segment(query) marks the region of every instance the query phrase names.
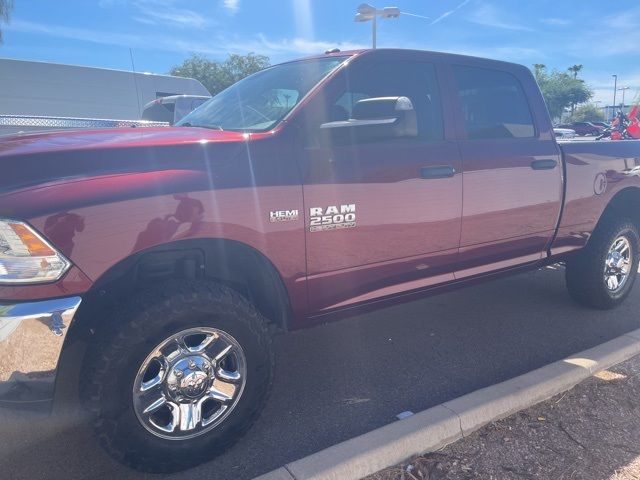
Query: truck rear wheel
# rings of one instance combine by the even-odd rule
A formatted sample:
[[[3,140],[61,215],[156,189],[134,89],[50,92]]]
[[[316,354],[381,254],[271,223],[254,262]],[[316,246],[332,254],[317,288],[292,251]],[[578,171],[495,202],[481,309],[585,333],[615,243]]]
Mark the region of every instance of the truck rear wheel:
[[[95,416],[95,430],[102,445],[113,458],[133,468],[154,472],[170,472],[194,466],[221,453],[246,432],[262,410],[273,382],[274,361],[271,346],[271,338],[265,321],[257,310],[243,297],[227,287],[211,282],[180,281],[138,294],[104,322],[109,322],[106,330],[97,333],[98,341],[93,347],[83,369],[81,391],[85,401]]]
[[[594,233],[586,247],[567,262],[566,279],[568,290],[573,299],[582,304],[596,309],[609,309],[617,307],[631,291],[637,274],[640,248],[639,236],[637,228],[629,219],[609,217],[603,220]]]

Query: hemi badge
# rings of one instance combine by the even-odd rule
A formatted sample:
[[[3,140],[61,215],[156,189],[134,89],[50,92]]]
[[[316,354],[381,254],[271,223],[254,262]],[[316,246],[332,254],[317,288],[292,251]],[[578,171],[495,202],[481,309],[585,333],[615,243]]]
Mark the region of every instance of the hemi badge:
[[[287,210],[271,211],[269,215],[269,219],[271,223],[290,221],[298,220],[299,216],[299,211],[296,209],[292,210]]]

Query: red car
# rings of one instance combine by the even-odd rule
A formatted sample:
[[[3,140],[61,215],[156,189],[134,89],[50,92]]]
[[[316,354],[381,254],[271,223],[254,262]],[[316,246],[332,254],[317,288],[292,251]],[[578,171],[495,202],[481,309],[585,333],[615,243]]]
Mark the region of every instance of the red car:
[[[590,135],[597,135],[601,133],[605,128],[590,122],[572,122],[570,123],[558,125],[558,128],[564,128],[573,129],[577,135],[583,136]]]
[[[0,405],[47,404],[75,391],[93,415],[100,441],[114,458],[136,468],[159,472],[189,467],[224,450],[249,429],[266,402],[274,376],[273,335],[319,324],[340,316],[563,261],[570,295],[585,306],[602,309],[620,306],[634,285],[640,254],[640,177],[631,169],[640,163],[640,142],[589,142],[557,143],[544,101],[529,68],[504,62],[432,52],[379,49],[323,55],[270,67],[235,84],[168,128],[136,128],[19,135],[0,140]]]

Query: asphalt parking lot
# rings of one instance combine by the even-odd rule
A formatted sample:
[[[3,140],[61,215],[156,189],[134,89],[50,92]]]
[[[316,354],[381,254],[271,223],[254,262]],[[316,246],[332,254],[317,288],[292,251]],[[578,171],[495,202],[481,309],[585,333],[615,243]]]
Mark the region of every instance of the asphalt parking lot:
[[[564,286],[564,272],[559,266],[540,270],[381,310],[279,338],[276,343],[278,358],[276,385],[263,415],[247,436],[228,452],[212,461],[167,478],[249,479],[326,447],[394,421],[397,414],[408,410],[416,412],[477,389],[505,380],[598,344],[639,327],[640,291],[638,285],[621,308],[606,312],[587,310],[571,302]],[[0,477],[16,479],[62,478],[71,479],[137,479],[158,477],[134,472],[111,461],[92,438],[88,429],[59,419],[55,428],[45,421],[23,420],[19,419],[0,424]]]

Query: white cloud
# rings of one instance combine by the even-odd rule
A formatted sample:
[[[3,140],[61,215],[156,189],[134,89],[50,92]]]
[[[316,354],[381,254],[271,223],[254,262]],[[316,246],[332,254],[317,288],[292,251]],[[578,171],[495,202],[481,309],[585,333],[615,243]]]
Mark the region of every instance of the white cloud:
[[[539,21],[542,23],[551,26],[566,26],[571,24],[572,23],[570,20],[563,18],[544,18]]]
[[[613,101],[614,80],[611,74],[607,72],[596,72],[583,77],[586,83],[593,89],[594,93],[593,101],[600,101],[602,105],[610,105]],[[625,93],[625,103],[629,104],[632,102],[640,100],[640,70],[628,72],[619,74],[617,85],[618,88],[625,86],[631,87]],[[618,91],[616,95],[616,103],[622,102],[622,92]]]
[[[209,23],[203,16],[193,11],[187,10],[168,11],[154,10],[149,9],[143,12],[142,16],[133,17],[135,20],[141,23],[156,25],[162,25],[173,24],[180,27],[195,28],[202,29]]]
[[[638,25],[638,21],[640,20],[640,7],[636,7],[622,12],[608,15],[604,17],[603,22],[604,26],[614,29],[624,29],[622,30],[636,29]]]
[[[485,4],[478,7],[469,18],[470,21],[479,25],[507,30],[527,31],[531,31],[532,29],[513,20],[509,15],[504,13],[493,6],[488,4]]]
[[[588,52],[589,57],[603,58],[619,56],[625,56],[624,62],[637,58],[638,48],[640,44],[640,30],[638,26],[640,22],[640,7],[634,7],[623,12],[605,16],[592,25],[585,25],[580,36],[575,37],[564,47],[576,57],[585,57],[585,45],[589,45]],[[610,32],[605,34],[602,32]]]
[[[462,8],[470,2],[472,0],[465,0],[459,4],[452,10],[446,11],[431,22],[430,25],[433,25],[438,23],[454,13]]]
[[[363,49],[368,47],[361,44],[348,42],[335,42],[310,40],[298,37],[290,39],[270,40],[263,35],[259,35],[259,45],[257,50],[253,50],[259,53],[264,50],[275,53],[286,53],[315,54],[322,53],[327,50],[334,48],[338,48],[342,51]],[[251,45],[251,43],[244,45],[247,46]]]
[[[249,38],[238,39],[225,35],[199,40],[189,39],[175,35],[141,34],[123,33],[111,31],[89,29],[25,21],[15,20],[5,29],[14,31],[52,37],[71,39],[100,44],[128,47],[144,50],[156,50],[189,53],[193,52],[217,56],[223,56],[230,53],[241,53],[254,52],[276,58],[291,57],[298,55],[320,54],[328,49],[336,47],[342,50],[347,50],[367,48],[360,44],[348,42],[334,42],[323,40],[314,41],[297,37],[289,38],[272,39],[260,34]]]
[[[116,5],[124,3],[123,2],[123,0],[99,0],[98,5],[101,8],[110,8]]]
[[[140,23],[152,25],[169,26],[201,29],[205,27],[210,23],[208,19],[199,13],[192,10],[181,8],[178,3],[178,0],[135,0],[130,3],[137,13],[133,17],[134,20]],[[126,0],[100,0],[99,3],[100,8],[108,9],[117,6],[127,5]]]
[[[238,12],[240,5],[240,0],[223,0],[222,4],[224,8],[228,10],[228,12],[232,14],[236,14]]]
[[[539,49],[514,46],[490,46],[484,47],[460,45],[450,45],[448,46],[443,46],[439,51],[499,60],[523,64],[528,64],[532,61],[539,61],[546,58],[545,53]]]

